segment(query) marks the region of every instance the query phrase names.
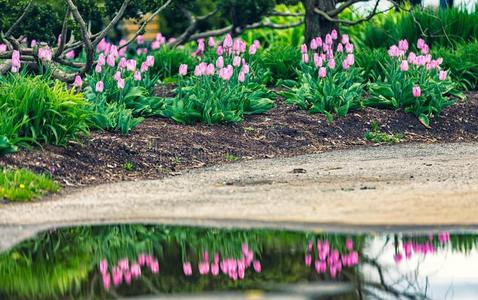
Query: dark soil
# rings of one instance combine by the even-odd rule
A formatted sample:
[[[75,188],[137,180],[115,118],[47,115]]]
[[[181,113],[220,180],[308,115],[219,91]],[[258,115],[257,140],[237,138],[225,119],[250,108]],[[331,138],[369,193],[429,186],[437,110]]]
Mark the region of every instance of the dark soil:
[[[318,114],[312,115],[295,107],[286,105],[279,99],[276,108],[263,115],[247,116],[243,123],[210,126],[201,124],[185,126],[166,119],[147,119],[143,122],[127,136],[106,132],[93,132],[89,138],[81,143],[72,143],[66,148],[47,146],[23,151],[0,158],[0,165],[15,167],[24,167],[39,172],[49,173],[59,182],[65,186],[79,186],[126,180],[151,179],[178,174],[181,170],[229,162],[238,159],[245,159],[283,157],[373,144],[364,140],[364,135],[370,128],[371,121],[376,120],[380,125],[382,131],[390,133],[400,133],[404,135],[402,142],[426,142],[424,143],[478,141],[478,93],[469,93],[465,102],[459,102],[448,108],[438,117],[431,120],[431,129],[424,128],[415,117],[400,111],[381,110],[369,108],[354,112],[329,124],[323,115]],[[158,92],[164,95],[172,93],[169,89],[163,87]]]

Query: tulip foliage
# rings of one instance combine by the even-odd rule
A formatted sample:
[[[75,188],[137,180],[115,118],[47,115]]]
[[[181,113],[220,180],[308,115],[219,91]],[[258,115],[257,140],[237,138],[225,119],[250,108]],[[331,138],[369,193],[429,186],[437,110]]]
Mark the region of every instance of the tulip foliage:
[[[261,84],[257,82],[258,76],[251,67],[248,62],[255,53],[259,46],[258,42],[251,45],[248,51],[245,43],[239,39],[233,41],[231,36],[227,35],[222,44],[217,45],[215,63],[203,61],[195,66],[193,76],[181,78],[176,91],[176,98],[164,98],[164,115],[180,123],[204,122],[209,124],[241,121],[246,114],[258,114],[270,110],[274,105],[271,93]],[[200,43],[194,55],[198,56],[203,54],[205,50],[204,40]],[[182,76],[187,75],[187,65],[181,65],[178,73]],[[210,40],[209,47],[216,47]]]
[[[395,109],[402,109],[417,116],[424,126],[429,126],[429,118],[437,115],[445,108],[452,104],[456,98],[461,98],[465,96],[457,89],[461,86],[451,80],[447,71],[440,68],[443,58],[433,59],[429,51],[429,47],[423,40],[419,39],[416,46],[420,52],[418,55],[414,52],[410,51],[408,41],[402,40],[396,45],[391,46],[388,52],[391,59],[382,65],[382,76],[377,76],[369,85],[369,89],[371,97],[366,101],[366,105],[370,106]]]
[[[298,82],[292,81],[285,81],[284,85],[290,89],[285,94],[288,103],[292,104],[296,104],[299,108],[308,110],[312,113],[321,113],[326,115],[329,121],[333,121],[333,114],[340,116],[345,116],[349,110],[359,108],[361,105],[363,90],[362,78],[360,70],[354,66],[355,62],[353,51],[353,45],[350,43],[347,35],[343,36],[341,42],[337,41],[337,31],[333,31],[327,35],[324,41],[319,37],[313,39],[309,48],[304,43],[301,47],[302,57],[302,63],[299,70],[297,70],[299,78]],[[334,50],[334,44],[337,44],[335,51]]]

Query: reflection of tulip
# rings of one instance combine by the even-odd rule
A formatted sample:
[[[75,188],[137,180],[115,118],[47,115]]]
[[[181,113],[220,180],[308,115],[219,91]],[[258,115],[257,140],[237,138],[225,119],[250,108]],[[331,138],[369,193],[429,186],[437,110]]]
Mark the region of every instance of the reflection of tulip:
[[[132,281],[132,274],[128,271],[127,270],[124,274],[125,283],[128,285],[130,285]]]
[[[107,261],[104,258],[102,261],[101,259],[99,266],[101,274],[105,274],[107,273],[108,265]]]
[[[352,251],[353,249],[353,243],[352,238],[351,240],[350,238],[346,240],[345,245],[345,246],[347,250]]]
[[[102,280],[104,288],[107,290],[110,288],[111,282],[111,278],[109,274],[103,274],[102,276]]]
[[[305,265],[309,267],[310,266],[312,262],[312,258],[311,254],[306,254],[305,257]]]
[[[158,273],[159,271],[159,262],[157,260],[153,260],[155,261],[152,261],[150,265],[150,269],[152,273]]]
[[[146,256],[145,254],[141,254],[140,256],[139,254],[138,261],[138,262],[140,266],[144,266],[146,263]]]
[[[120,285],[122,282],[122,275],[123,277],[121,270],[119,268],[115,267],[114,269],[113,267],[112,273],[113,281],[113,285],[116,286]]]
[[[190,262],[184,262],[183,265],[183,271],[186,276],[191,276],[192,274],[192,267]]]
[[[260,273],[261,271],[261,265],[260,261],[256,260],[254,261],[253,262],[253,267],[255,271],[255,272]]]
[[[211,273],[213,276],[217,276],[219,273],[219,265],[217,263],[213,263],[212,265],[211,263]]]
[[[201,262],[199,262],[198,265],[199,272],[201,275],[205,275],[209,273],[210,267],[209,268],[209,263],[205,261]]]
[[[135,263],[136,264],[132,264],[131,269],[131,274],[133,278],[137,278],[137,277],[141,276],[141,268],[139,264]]]
[[[324,273],[326,270],[326,263],[321,261],[315,261],[315,268],[316,272],[320,273]]]

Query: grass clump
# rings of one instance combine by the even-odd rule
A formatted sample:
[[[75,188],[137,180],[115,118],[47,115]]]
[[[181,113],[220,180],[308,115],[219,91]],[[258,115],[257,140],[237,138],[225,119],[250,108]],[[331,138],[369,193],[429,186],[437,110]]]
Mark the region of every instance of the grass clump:
[[[399,143],[403,137],[403,135],[399,134],[391,134],[385,133],[380,130],[378,122],[375,119],[371,124],[371,129],[367,132],[365,133],[364,138],[366,140],[374,143],[378,143],[393,144]]]
[[[0,169],[0,199],[2,199],[14,202],[21,201],[29,201],[42,196],[47,193],[54,193],[59,191],[59,185],[52,180],[47,175],[36,174],[30,171],[23,169],[12,170],[10,169]]]

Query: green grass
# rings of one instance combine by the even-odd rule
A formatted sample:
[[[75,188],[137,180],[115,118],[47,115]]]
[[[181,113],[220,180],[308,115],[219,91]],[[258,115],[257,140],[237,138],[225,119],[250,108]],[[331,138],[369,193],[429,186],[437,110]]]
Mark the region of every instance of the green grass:
[[[376,121],[372,121],[371,126],[371,130],[366,133],[365,132],[364,139],[366,140],[374,143],[387,144],[395,144],[400,142],[403,137],[403,135],[399,134],[390,134],[382,132],[381,132],[378,124]]]
[[[10,170],[12,169],[0,169],[0,199],[14,202],[21,201],[29,201],[42,196],[47,193],[53,193],[58,192],[60,188],[58,184],[53,181],[48,177],[44,175],[40,175],[24,169]]]
[[[134,164],[130,162],[127,162],[123,164],[123,169],[130,172],[134,170],[135,168]]]

